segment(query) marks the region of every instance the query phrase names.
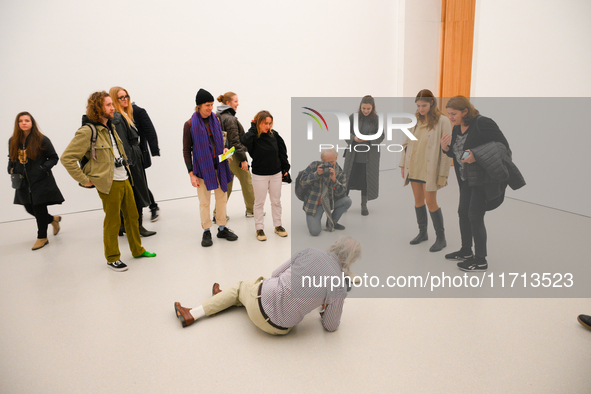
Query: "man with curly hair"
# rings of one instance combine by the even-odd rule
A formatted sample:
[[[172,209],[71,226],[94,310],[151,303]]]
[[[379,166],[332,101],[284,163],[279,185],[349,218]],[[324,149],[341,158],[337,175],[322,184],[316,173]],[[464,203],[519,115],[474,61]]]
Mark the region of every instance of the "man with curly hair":
[[[111,122],[114,115],[114,108],[112,100],[106,91],[91,93],[88,100],[86,114],[82,118],[82,125],[77,131],[73,139],[63,153],[61,162],[69,173],[83,188],[96,188],[102,201],[105,214],[103,233],[104,249],[108,267],[119,272],[128,270],[127,265],[120,260],[121,256],[118,245],[118,235],[120,224],[120,210],[123,214],[130,251],[134,257],[155,257],[156,255],[145,250],[141,244],[138,223],[138,216],[130,180],[132,182],[126,157],[122,143]]]

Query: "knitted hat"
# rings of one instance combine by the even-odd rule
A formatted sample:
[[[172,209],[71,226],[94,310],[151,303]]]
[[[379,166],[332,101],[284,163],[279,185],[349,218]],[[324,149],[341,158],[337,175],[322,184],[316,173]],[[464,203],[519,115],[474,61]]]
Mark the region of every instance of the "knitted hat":
[[[196,95],[196,105],[201,105],[201,104],[214,101],[214,97],[207,91],[203,89],[199,89],[199,90]]]

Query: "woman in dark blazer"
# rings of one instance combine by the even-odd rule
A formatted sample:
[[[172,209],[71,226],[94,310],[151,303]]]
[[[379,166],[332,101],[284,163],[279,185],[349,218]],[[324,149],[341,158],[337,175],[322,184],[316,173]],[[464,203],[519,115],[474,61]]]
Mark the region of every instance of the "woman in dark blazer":
[[[454,162],[454,166],[460,190],[459,217],[462,246],[460,250],[446,255],[446,259],[460,261],[457,266],[464,271],[484,271],[489,267],[486,260],[487,252],[486,246],[487,240],[486,229],[484,223],[484,216],[487,209],[487,204],[484,185],[471,185],[468,179],[469,166],[479,166],[471,150],[489,142],[499,142],[509,148],[509,144],[500,129],[492,119],[481,116],[467,98],[462,96],[457,96],[450,99],[446,106],[450,122],[453,126],[452,134],[445,134],[440,141],[442,149]],[[474,240],[475,254],[472,254],[472,244]]]
[[[57,235],[60,229],[59,223],[62,217],[49,215],[47,205],[61,204],[64,200],[50,169],[58,163],[58,156],[50,140],[40,132],[34,119],[29,112],[21,112],[16,117],[13,135],[9,140],[9,152],[8,173],[13,174],[19,174],[23,177],[21,186],[15,192],[14,204],[23,205],[29,214],[33,215],[36,219],[38,231],[37,239],[31,250],[37,250],[49,243],[47,236],[47,227],[51,223],[53,227],[53,234]]]

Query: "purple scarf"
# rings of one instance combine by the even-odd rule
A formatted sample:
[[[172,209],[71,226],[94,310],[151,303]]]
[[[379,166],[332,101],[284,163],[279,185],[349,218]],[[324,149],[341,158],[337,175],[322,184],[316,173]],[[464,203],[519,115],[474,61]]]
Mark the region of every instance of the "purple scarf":
[[[213,150],[210,140],[208,131],[201,116],[198,112],[194,112],[191,118],[191,131],[193,142],[193,173],[198,176],[204,179],[207,190],[214,190],[218,188],[218,181],[214,165]],[[212,114],[209,118],[209,124],[217,151],[216,157],[222,154],[224,146],[222,129],[216,116]],[[219,187],[226,193],[228,189],[227,184],[233,180],[233,175],[230,170],[227,160],[218,164],[219,178]]]

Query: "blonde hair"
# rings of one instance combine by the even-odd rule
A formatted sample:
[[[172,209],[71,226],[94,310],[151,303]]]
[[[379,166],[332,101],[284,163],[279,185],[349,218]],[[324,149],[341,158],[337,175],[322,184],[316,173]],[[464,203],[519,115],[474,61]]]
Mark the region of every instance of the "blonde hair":
[[[261,123],[265,121],[267,117],[269,117],[273,120],[273,116],[268,111],[264,110],[260,111],[255,115],[254,122],[256,126],[257,132],[257,137],[260,137],[261,133],[262,133],[259,127],[260,123]],[[270,129],[269,132],[272,136],[273,134],[272,129]]]
[[[233,92],[226,92],[226,93],[217,97],[218,102],[225,104],[229,101],[231,101],[233,97],[235,97],[237,94]]]
[[[126,89],[118,86],[114,86],[109,91],[109,95],[111,96],[115,110],[123,115],[129,125],[135,127],[133,116],[133,109],[131,103],[131,98],[128,99],[129,104],[125,110],[121,105],[118,96],[119,91],[124,91],[127,96],[130,96]]]

